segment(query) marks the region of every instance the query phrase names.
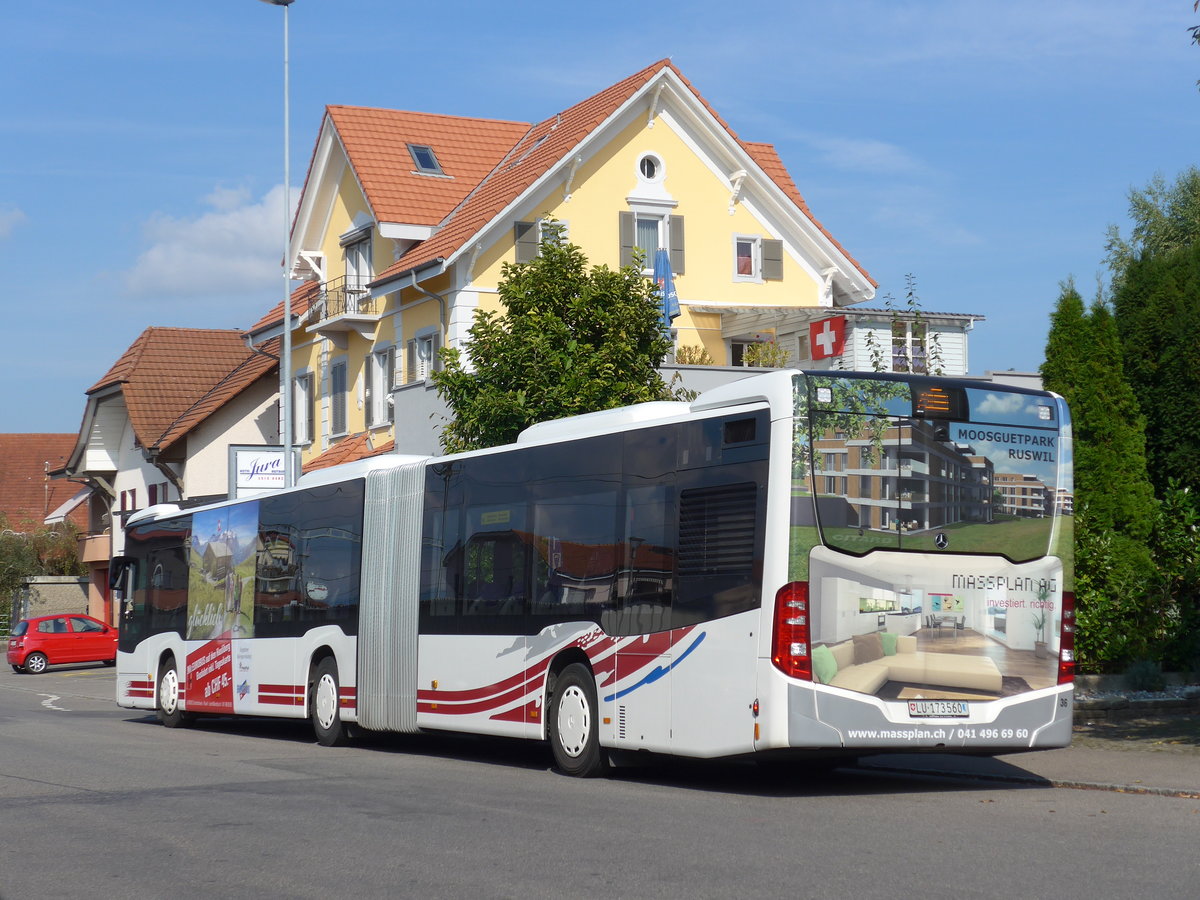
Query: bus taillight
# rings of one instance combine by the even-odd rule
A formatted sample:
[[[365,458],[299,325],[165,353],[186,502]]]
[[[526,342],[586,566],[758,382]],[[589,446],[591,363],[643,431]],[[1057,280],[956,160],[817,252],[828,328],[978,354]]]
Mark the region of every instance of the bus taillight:
[[[812,672],[810,649],[809,605],[809,587],[807,582],[793,582],[784,586],[777,592],[775,606],[772,651],[773,664],[784,673],[792,677],[811,680]]]
[[[1058,672],[1058,684],[1070,684],[1074,681],[1075,661],[1075,630],[1076,626],[1075,611],[1075,598],[1073,592],[1063,592],[1062,597],[1063,608],[1060,635],[1060,650]]]

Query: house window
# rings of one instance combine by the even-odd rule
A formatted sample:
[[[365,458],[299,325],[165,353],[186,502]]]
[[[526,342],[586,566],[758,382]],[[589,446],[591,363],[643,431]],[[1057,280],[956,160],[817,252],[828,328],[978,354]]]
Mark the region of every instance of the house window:
[[[120,512],[124,513],[136,511],[137,507],[136,502],[136,489],[129,490],[120,492]]]
[[[395,347],[389,347],[375,350],[369,354],[365,362],[365,393],[369,427],[385,426],[393,422],[393,406],[392,389],[395,383]]]
[[[632,264],[635,250],[641,250],[643,257],[643,273],[652,275],[655,253],[660,248],[668,248],[673,277],[684,275],[684,220],[682,216],[648,212],[621,211],[620,216],[620,264],[624,266]]]
[[[332,364],[329,371],[330,421],[331,435],[344,435],[347,431],[347,363],[344,359]]]
[[[160,503],[164,503],[168,502],[168,482],[162,482],[148,485],[148,505],[153,506]]]
[[[658,248],[665,246],[666,217],[642,214],[635,214],[635,247],[642,251],[646,269],[652,270],[654,257]]]
[[[927,328],[923,322],[893,321],[891,329],[892,333],[892,371],[925,374],[927,370],[926,346]]]
[[[434,329],[430,329],[407,342],[407,350],[406,381],[410,383],[427,379],[429,375],[437,366],[437,351],[440,346],[440,334]]]
[[[811,349],[809,335],[805,333],[803,334],[798,334],[796,338],[797,342],[797,361],[811,360]]]
[[[444,173],[431,146],[423,145],[407,144],[418,173],[423,174],[443,175]]]
[[[655,154],[645,154],[639,159],[638,168],[640,179],[646,182],[657,182],[662,180],[664,173],[664,168],[661,160]]]
[[[345,267],[345,286],[347,294],[347,311],[354,311],[359,297],[365,294],[367,285],[372,277],[371,243],[369,237],[346,245],[344,249]]]
[[[539,254],[540,244],[550,236],[550,225],[556,226],[557,232],[557,239],[560,244],[565,244],[568,240],[568,223],[560,220],[540,219],[534,222],[515,222],[514,227],[514,239],[516,250],[516,263],[531,263]]]
[[[736,367],[741,367],[749,365],[746,361],[746,351],[755,345],[763,342],[755,341],[732,341],[730,344],[730,365]]]
[[[293,378],[293,442],[298,445],[310,444],[315,438],[315,392],[313,388],[313,372],[302,372]]]
[[[783,280],[783,248],[781,240],[772,240],[750,235],[734,235],[734,281],[751,281],[755,282]]]
[[[734,281],[761,281],[761,239],[757,237],[735,236],[734,241]]]

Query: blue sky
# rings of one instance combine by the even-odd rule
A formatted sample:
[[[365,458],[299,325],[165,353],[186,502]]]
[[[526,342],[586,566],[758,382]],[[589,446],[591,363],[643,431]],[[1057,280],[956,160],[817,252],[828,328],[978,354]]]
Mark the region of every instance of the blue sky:
[[[1186,27],[1200,22],[1189,0],[908,0],[794,0],[753,6],[696,0],[651,17],[645,3],[447,2],[432,7],[381,0],[298,0],[291,8],[292,183],[301,185],[325,103],[363,105],[528,121],[539,120],[668,55],[742,138],[774,143],[815,214],[879,282],[879,293],[902,297],[906,272],[915,275],[923,309],[985,314],[970,340],[971,371],[1038,368],[1059,283],[1072,275],[1086,297],[1094,294],[1109,223],[1127,230],[1128,191],[1161,172],[1169,179],[1195,162],[1200,140],[1200,48],[1191,47]],[[59,0],[9,5],[0,39],[0,259],[4,266],[9,384],[0,397],[1,432],[72,432],[78,429],[87,390],[147,326],[245,328],[277,301],[280,292],[282,148],[282,10],[256,1]]]

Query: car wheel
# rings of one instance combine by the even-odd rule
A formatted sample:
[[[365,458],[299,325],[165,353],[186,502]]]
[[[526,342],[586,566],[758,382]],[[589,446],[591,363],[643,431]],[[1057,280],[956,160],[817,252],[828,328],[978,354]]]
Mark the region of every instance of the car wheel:
[[[24,667],[27,672],[34,674],[40,674],[46,670],[48,663],[48,658],[42,653],[36,652],[29,655],[25,662]]]
[[[599,744],[599,728],[595,684],[591,671],[582,663],[572,663],[559,675],[554,691],[549,719],[550,741],[557,766],[565,774],[580,777],[591,777],[602,774],[607,768],[607,759]]]
[[[172,728],[184,726],[190,722],[192,718],[181,707],[181,684],[176,663],[174,657],[168,657],[160,668],[158,678],[156,712],[159,720],[165,727]]]
[[[336,662],[332,657],[326,657],[313,669],[310,679],[310,718],[319,745],[330,747],[344,745],[348,736],[340,716],[338,676]]]
[[[21,665],[12,664],[12,670],[16,673],[21,674],[25,671]]]
[[[115,658],[113,659],[107,659],[102,661],[104,665],[110,667],[115,666],[116,662]]]

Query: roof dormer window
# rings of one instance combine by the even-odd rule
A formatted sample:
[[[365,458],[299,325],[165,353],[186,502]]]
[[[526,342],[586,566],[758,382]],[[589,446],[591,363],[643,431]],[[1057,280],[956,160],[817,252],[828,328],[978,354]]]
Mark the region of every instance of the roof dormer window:
[[[444,174],[431,147],[424,145],[407,144],[418,173],[425,174],[440,175]]]

